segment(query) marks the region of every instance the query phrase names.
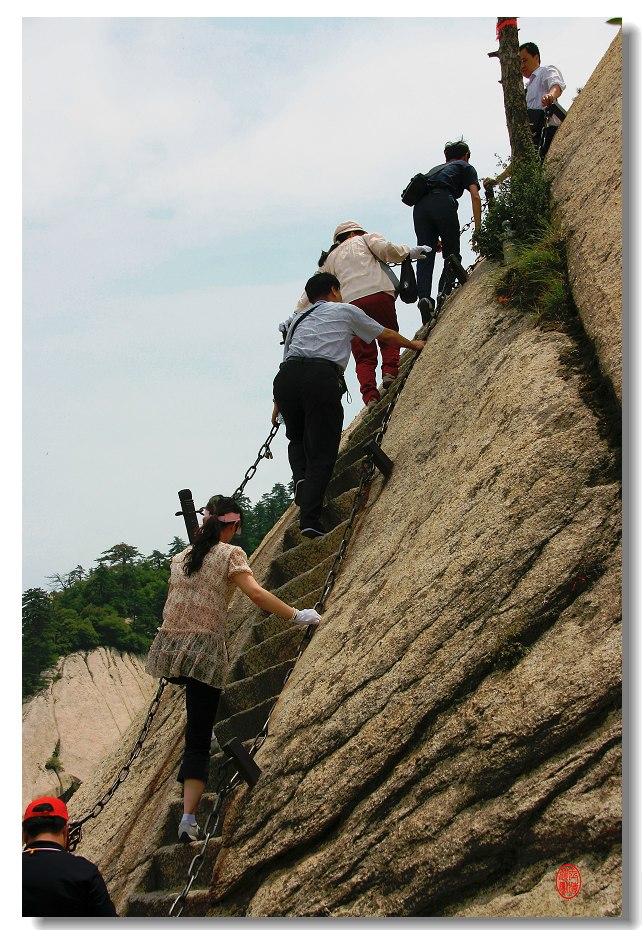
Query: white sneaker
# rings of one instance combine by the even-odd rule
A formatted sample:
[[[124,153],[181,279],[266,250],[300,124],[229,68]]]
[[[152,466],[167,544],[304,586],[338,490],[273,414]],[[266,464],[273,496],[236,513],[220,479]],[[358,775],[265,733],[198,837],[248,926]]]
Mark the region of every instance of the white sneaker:
[[[179,842],[188,843],[195,841],[200,841],[204,839],[204,836],[198,824],[192,824],[185,822],[180,822],[178,829],[178,838]]]

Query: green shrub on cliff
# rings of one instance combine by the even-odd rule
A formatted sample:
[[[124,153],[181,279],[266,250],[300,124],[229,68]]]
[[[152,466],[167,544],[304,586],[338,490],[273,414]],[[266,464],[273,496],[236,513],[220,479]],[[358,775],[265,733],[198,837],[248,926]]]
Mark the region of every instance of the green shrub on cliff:
[[[525,245],[540,238],[550,219],[550,186],[541,163],[536,158],[515,162],[511,167],[511,176],[498,186],[493,206],[486,211],[480,229],[475,236],[481,256],[500,262],[503,255],[503,222],[509,220],[515,241],[518,245]]]
[[[541,227],[540,237],[535,241],[517,245],[513,256],[502,269],[495,285],[495,292],[498,299],[508,302],[514,309],[534,314],[538,325],[550,327],[563,324],[575,316],[575,312],[567,270],[566,247],[561,230],[555,224]]]

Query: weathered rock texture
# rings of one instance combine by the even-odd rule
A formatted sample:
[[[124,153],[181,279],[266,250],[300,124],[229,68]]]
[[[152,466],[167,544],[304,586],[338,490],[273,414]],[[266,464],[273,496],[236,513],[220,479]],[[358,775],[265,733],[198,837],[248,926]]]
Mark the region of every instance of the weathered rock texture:
[[[213,892],[226,909],[241,901],[242,912],[252,916],[345,916],[436,915],[457,902],[479,917],[493,912],[478,896],[501,878],[504,897],[530,891],[532,914],[545,917],[551,904],[533,888],[541,879],[548,890],[559,865],[584,859],[586,884],[582,900],[570,906],[585,914],[619,844],[620,516],[616,453],[601,439],[599,422],[581,400],[582,373],[568,368],[563,360],[572,348],[565,334],[533,330],[529,322],[501,312],[485,296],[488,269],[482,268],[447,307],[400,398],[383,445],[395,464],[387,485],[377,481],[321,626],[277,705],[268,742],[256,758],[265,774],[230,817],[229,834],[214,871]],[[618,909],[619,885],[611,883],[606,907]]]
[[[569,273],[575,299],[587,333],[596,347],[603,372],[610,379],[618,399],[622,402],[622,184],[622,35],[620,31],[600,64],[574,102],[551,147],[547,160],[553,182],[552,188],[557,214],[567,235]]]
[[[100,648],[87,653],[76,653],[60,659],[46,689],[23,704],[23,808],[34,797],[45,794],[58,796],[75,782],[83,782],[90,778],[102,760],[120,740],[143,706],[148,703],[158,684],[144,672],[144,659],[109,648]],[[63,767],[58,773],[44,767],[59,743],[58,758]]]
[[[391,916],[607,916],[621,913],[620,466],[616,404],[607,404],[580,336],[534,328],[532,320],[495,301],[490,284],[494,269],[481,262],[466,285],[450,297],[398,400],[382,446],[395,464],[390,479],[375,478],[322,620],[274,708],[268,738],[255,757],[263,772],[254,789],[239,788],[229,800],[222,837],[216,837],[186,907],[184,915],[320,917]],[[180,694],[169,688],[145,749],[111,807],[88,830],[80,851],[100,862],[121,912],[134,916],[164,915],[186,881],[191,851],[174,846],[179,792],[173,780],[180,753],[182,715]],[[364,441],[375,432],[383,416],[381,409],[361,414],[345,439],[329,490],[328,513],[333,531],[320,542],[305,542],[295,528],[296,508],[287,512],[251,562],[257,577],[286,600],[305,606],[316,603],[346,525]],[[301,635],[237,598],[230,621],[238,642],[216,736],[257,734],[279,691]],[[74,813],[88,808],[118,770],[130,747],[124,742],[94,783],[73,796]],[[567,862],[580,867],[583,884],[577,897],[564,901],[555,889],[556,871]],[[210,810],[221,759],[216,757],[202,816]],[[591,204],[583,203],[578,228],[592,223]],[[599,273],[619,276],[619,268],[607,263]]]

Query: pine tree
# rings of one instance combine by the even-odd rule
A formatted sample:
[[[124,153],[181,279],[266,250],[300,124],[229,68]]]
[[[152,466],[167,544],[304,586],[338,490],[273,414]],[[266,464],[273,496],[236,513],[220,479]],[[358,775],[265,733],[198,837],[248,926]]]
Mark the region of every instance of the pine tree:
[[[41,588],[31,588],[23,593],[22,609],[23,697],[35,692],[43,683],[40,672],[53,666],[59,656],[55,646],[52,625],[52,598]]]

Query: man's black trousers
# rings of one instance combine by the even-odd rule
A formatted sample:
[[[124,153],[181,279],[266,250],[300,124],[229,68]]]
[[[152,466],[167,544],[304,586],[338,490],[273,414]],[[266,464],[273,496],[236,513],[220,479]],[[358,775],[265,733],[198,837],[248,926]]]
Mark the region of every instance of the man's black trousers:
[[[337,457],[343,422],[343,407],[341,401],[343,386],[342,372],[339,366],[322,359],[291,358],[282,364],[274,380],[274,399],[283,417],[289,442],[288,453],[294,482],[305,479],[298,500],[301,511],[300,518],[301,528],[311,527],[318,528],[325,494]]]
[[[444,262],[450,254],[454,253],[460,258],[460,230],[456,199],[446,188],[439,188],[427,193],[415,206],[413,212],[414,224],[418,245],[430,245],[432,250],[425,259],[417,262],[417,286],[418,298],[431,297],[432,281],[438,238],[441,238]],[[445,264],[439,282],[438,293],[442,290],[445,274]]]

